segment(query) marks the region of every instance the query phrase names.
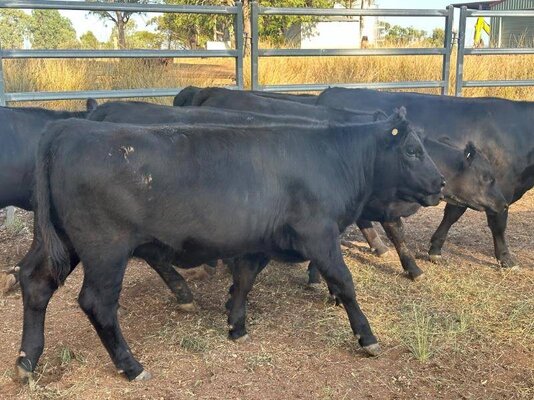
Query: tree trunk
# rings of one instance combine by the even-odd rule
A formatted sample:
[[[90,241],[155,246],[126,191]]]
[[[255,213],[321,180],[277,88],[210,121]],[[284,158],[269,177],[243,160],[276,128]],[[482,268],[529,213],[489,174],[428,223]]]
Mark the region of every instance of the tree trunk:
[[[244,55],[250,55],[251,43],[251,19],[250,21],[251,11],[250,0],[243,0],[243,19],[244,49]]]
[[[125,27],[125,25],[123,17],[122,12],[116,12],[117,20],[118,45],[120,49],[126,49]]]

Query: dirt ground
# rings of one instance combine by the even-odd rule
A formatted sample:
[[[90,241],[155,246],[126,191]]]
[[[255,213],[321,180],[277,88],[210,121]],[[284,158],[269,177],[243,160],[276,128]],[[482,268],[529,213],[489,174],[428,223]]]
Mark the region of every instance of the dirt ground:
[[[231,277],[221,268],[207,280],[190,282],[201,310],[190,314],[179,312],[172,296],[157,275],[142,262],[133,260],[128,269],[121,298],[121,325],[134,353],[154,377],[148,382],[130,383],[116,372],[108,356],[76,300],[84,271],[80,265],[50,302],[46,328],[46,347],[38,368],[36,381],[27,387],[13,381],[13,365],[18,352],[22,321],[21,297],[18,291],[0,299],[0,398],[7,399],[307,399],[534,399],[534,240],[530,231],[534,225],[534,196],[532,192],[511,207],[508,234],[509,245],[522,267],[516,271],[496,269],[491,237],[483,214],[469,211],[452,230],[444,249],[447,263],[439,266],[420,259],[419,264],[426,272],[422,280],[414,283],[404,277],[396,255],[378,259],[365,249],[360,234],[351,230],[346,235],[361,244],[358,249],[346,249],[345,256],[357,286],[359,301],[383,347],[383,354],[376,358],[368,358],[353,339],[345,312],[328,301],[326,288],[314,291],[306,288],[305,266],[273,264],[262,273],[250,296],[248,311],[249,341],[243,344],[228,342],[224,304]],[[13,266],[29,247],[32,215],[20,212],[15,226],[0,229],[0,270]],[[407,220],[409,245],[420,253],[426,250],[430,236],[439,223],[443,206],[424,210]]]

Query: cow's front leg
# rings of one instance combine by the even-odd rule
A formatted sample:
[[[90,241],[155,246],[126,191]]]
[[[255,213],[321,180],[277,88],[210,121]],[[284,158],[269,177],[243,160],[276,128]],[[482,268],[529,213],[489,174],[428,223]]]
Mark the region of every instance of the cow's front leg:
[[[433,235],[431,239],[431,246],[429,250],[429,257],[431,261],[436,262],[441,259],[441,252],[449,231],[453,224],[457,222],[467,209],[466,207],[446,204],[443,218],[439,226]]]
[[[505,233],[507,225],[508,209],[502,213],[497,214],[487,213],[487,221],[493,236],[495,256],[500,264],[503,268],[513,268],[518,266],[516,262],[511,255],[508,249],[508,246],[506,242]]]
[[[380,349],[376,338],[373,334],[366,317],[360,308],[357,302],[352,277],[344,261],[340,246],[338,226],[325,224],[321,227],[302,227],[298,232],[302,246],[302,252],[305,257],[310,259],[317,267],[328,284],[335,292],[347,312],[351,327],[360,344],[369,355],[379,355]]]
[[[423,274],[423,272],[417,265],[414,257],[412,253],[408,248],[406,244],[403,224],[400,218],[394,221],[383,222],[382,225],[388,237],[394,245],[400,258],[401,264],[410,279],[415,280]]]
[[[253,285],[257,275],[267,264],[269,259],[261,254],[254,254],[234,259],[230,264],[230,269],[233,276],[233,284],[230,290],[230,298],[226,305],[228,312],[229,338],[235,341],[244,341],[248,336],[246,330],[246,306],[247,296]]]

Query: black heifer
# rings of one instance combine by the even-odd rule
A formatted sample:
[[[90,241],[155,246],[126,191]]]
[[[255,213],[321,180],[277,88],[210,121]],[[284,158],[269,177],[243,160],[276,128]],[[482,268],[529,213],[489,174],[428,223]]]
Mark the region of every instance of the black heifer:
[[[87,102],[87,111],[56,111],[40,108],[34,108],[22,107],[18,108],[10,107],[0,107],[0,208],[15,206],[29,211],[33,210],[32,195],[34,178],[35,156],[42,130],[48,122],[68,118],[85,118],[96,106],[96,102],[90,98]],[[4,287],[0,289],[6,291],[17,283],[19,266],[16,266],[7,272],[8,276]]]
[[[404,104],[413,117],[413,122],[424,129],[428,137],[437,138],[447,136],[456,145],[463,146],[470,140],[487,156],[493,169],[497,184],[501,190],[507,202],[511,204],[520,199],[524,193],[534,186],[534,102],[516,101],[494,98],[466,98],[408,93],[381,92],[372,90],[333,88],[324,91],[318,98],[318,104],[363,110],[372,110],[379,108],[387,111],[393,109],[396,104]],[[493,236],[495,255],[502,267],[513,267],[517,265],[510,253],[505,238],[508,213],[507,209],[498,213],[486,210],[487,220]],[[447,204],[443,220],[432,238],[429,253],[432,259],[439,259],[449,228],[466,212],[466,205]]]
[[[129,379],[144,379],[149,375],[131,353],[121,333],[116,313],[124,272],[129,258],[144,246],[158,246],[170,252],[179,265],[192,266],[214,259],[238,257],[242,273],[234,274],[233,306],[229,316],[230,336],[235,339],[246,335],[244,305],[254,277],[245,271],[257,270],[271,258],[292,261],[313,260],[345,307],[353,330],[360,344],[370,354],[378,353],[378,344],[356,300],[352,279],[343,259],[339,243],[339,233],[357,218],[370,194],[394,186],[407,198],[427,202],[430,197],[438,199],[444,181],[401,112],[380,123],[314,129],[291,126],[250,130],[197,125],[193,127],[140,127],[79,120],[51,123],[40,142],[37,167],[37,221],[50,262],[25,267],[21,278],[24,306],[24,324],[20,357],[16,361],[21,377],[31,374],[43,350],[45,312],[50,297],[73,269],[71,249],[78,253],[84,265],[84,281],[79,300],[119,371],[124,372]]]
[[[88,112],[96,106],[92,99],[87,102],[87,111],[70,112],[66,111],[54,111],[41,108],[28,108],[0,107],[0,209],[9,206],[15,206],[29,211],[34,210],[31,201],[33,185],[35,158],[36,149],[43,129],[48,122],[68,118],[85,118]]]
[[[438,167],[446,172],[447,180],[451,179],[450,185],[446,189],[447,199],[456,203],[463,201],[462,205],[479,209],[483,208],[493,212],[502,212],[506,205],[502,195],[495,185],[491,168],[484,156],[478,153],[473,145],[466,147],[464,156],[464,149],[459,149],[428,139],[430,155],[439,159]],[[419,205],[399,202],[394,193],[389,193],[387,200],[374,198],[363,213],[357,224],[372,248],[379,254],[387,249],[374,230],[370,221],[372,220],[381,222],[387,235],[394,245],[399,255],[403,268],[411,279],[419,277],[422,273],[405,242],[403,225],[400,218],[411,215],[419,209]],[[346,114],[345,110],[330,108],[331,103],[325,102],[326,108],[318,108],[310,105],[300,104],[300,97],[286,95],[280,100],[261,98],[249,92],[243,91],[235,91],[219,88],[208,88],[197,92],[193,99],[193,104],[214,106],[229,109],[256,110],[277,115],[288,113],[326,120],[331,116],[339,114]],[[319,273],[310,267],[309,272],[309,285],[319,284]],[[341,103],[335,103],[334,106],[341,108]],[[293,103],[286,99],[296,99]]]
[[[314,105],[316,101],[316,96],[307,94],[301,94],[297,95],[277,93],[257,91],[247,91],[247,92],[263,97],[279,99],[284,99],[292,101],[296,101],[307,104]],[[197,94],[206,89],[202,88],[193,86],[188,86],[180,91],[174,98],[173,102],[173,106],[193,106],[194,98]]]
[[[447,182],[442,194],[447,202],[464,205],[477,210],[488,210],[494,212],[501,212],[507,207],[507,203],[495,182],[489,162],[484,155],[477,151],[476,147],[470,141],[464,149],[459,149],[448,144],[437,141],[426,139],[424,144],[438,168],[443,174]],[[369,221],[377,221],[381,223],[388,237],[394,245],[398,254],[403,268],[411,279],[417,279],[423,272],[418,266],[414,256],[405,241],[404,232],[404,225],[401,218],[411,216],[422,207],[418,204],[413,202],[399,201],[391,201],[391,195],[384,198],[374,195],[366,205],[358,222],[360,229],[362,225],[367,228],[367,234],[374,231]],[[309,284],[313,286],[320,283],[320,274],[311,264],[308,268]]]

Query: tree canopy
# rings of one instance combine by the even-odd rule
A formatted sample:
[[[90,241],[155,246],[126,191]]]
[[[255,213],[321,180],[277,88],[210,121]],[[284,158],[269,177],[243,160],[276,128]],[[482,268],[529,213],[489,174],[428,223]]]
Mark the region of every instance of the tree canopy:
[[[30,17],[21,10],[11,9],[2,9],[0,12],[0,47],[5,49],[22,48],[24,44],[24,39],[27,37],[29,30]]]
[[[30,40],[33,48],[38,49],[54,49],[74,47],[78,46],[75,30],[69,18],[64,17],[56,10],[33,10],[31,15],[30,28]]]

